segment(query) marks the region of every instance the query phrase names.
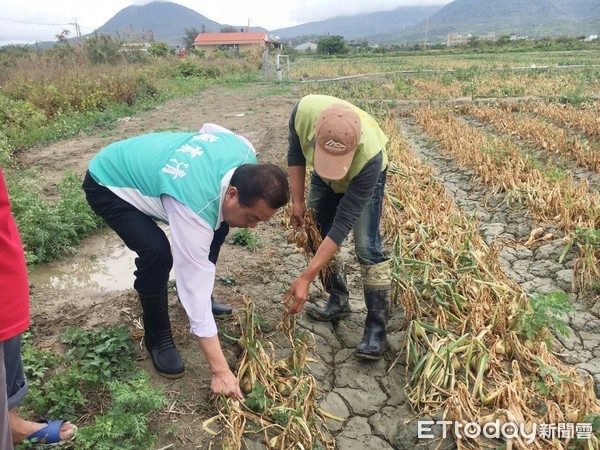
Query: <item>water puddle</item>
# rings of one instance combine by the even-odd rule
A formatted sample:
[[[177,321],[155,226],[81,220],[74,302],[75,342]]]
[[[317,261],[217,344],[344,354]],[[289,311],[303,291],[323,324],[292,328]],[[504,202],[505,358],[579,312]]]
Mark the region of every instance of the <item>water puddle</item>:
[[[133,288],[135,264],[135,253],[126,248],[113,232],[103,236],[95,236],[87,240],[78,250],[76,255],[53,263],[36,266],[29,274],[30,284],[36,289],[53,288],[58,289],[91,288],[109,291],[129,289]]]

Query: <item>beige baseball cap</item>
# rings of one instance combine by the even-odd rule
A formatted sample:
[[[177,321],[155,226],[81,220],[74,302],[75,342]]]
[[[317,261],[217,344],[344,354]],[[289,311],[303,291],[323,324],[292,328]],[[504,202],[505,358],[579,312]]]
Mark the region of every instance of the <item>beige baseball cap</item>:
[[[361,135],[361,123],[359,115],[349,107],[341,104],[335,104],[323,110],[319,115],[315,124],[315,143],[314,166],[317,173],[323,178],[336,181],[341,179],[345,176],[349,169]]]

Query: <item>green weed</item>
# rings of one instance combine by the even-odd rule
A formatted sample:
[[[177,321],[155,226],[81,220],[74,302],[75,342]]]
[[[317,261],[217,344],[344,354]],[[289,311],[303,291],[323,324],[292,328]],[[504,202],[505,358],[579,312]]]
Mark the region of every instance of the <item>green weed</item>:
[[[219,283],[225,286],[232,286],[236,285],[236,281],[234,277],[232,276],[226,276],[222,277],[219,277],[218,279]]]
[[[247,228],[242,228],[244,229],[239,229],[234,232],[230,241],[232,244],[246,247],[251,251],[253,251],[260,246],[259,238],[258,235]]]
[[[246,397],[244,403],[247,407],[256,412],[260,414],[266,411],[273,402],[274,401],[266,396],[267,388],[257,381],[256,380],[252,390]]]
[[[29,381],[30,391],[22,407],[30,410],[38,416],[75,420],[83,405],[93,404],[93,411],[105,413],[95,416],[93,424],[85,425],[78,423],[79,429],[73,445],[82,449],[146,449],[151,447],[157,433],[150,425],[151,413],[167,405],[167,399],[164,391],[150,386],[147,373],[135,371],[136,358],[133,343],[126,328],[118,325],[110,328],[89,331],[71,328],[60,334],[59,339],[68,349],[64,356],[48,351],[35,349],[30,334],[24,334],[23,353],[24,368]],[[31,448],[32,443],[25,442],[18,449]]]
[[[563,292],[555,292],[548,294],[537,294],[531,297],[529,307],[530,308],[521,310],[517,320],[519,333],[528,340],[541,339],[551,348],[552,344],[552,339],[548,332],[550,329],[568,337],[569,331],[561,318],[576,309],[570,304],[568,295]]]
[[[77,433],[77,447],[82,449],[105,450],[111,450],[115,449],[128,450],[146,449],[151,447],[157,435],[150,428],[150,414],[166,406],[167,400],[164,390],[152,387],[146,373],[138,373],[135,378],[125,381],[115,381],[108,383],[108,388],[111,398],[111,405],[106,413],[95,417],[95,424],[80,429]]]
[[[126,327],[116,326],[109,330],[87,331],[75,328],[70,328],[64,333],[60,335],[61,342],[69,347],[65,357],[65,362],[78,365],[86,383],[95,384],[103,382],[122,375],[132,370],[135,361],[133,344],[129,337],[129,332]]]
[[[532,379],[537,390],[544,396],[553,395],[557,395],[562,392],[561,383],[563,381],[571,383],[575,381],[567,376],[559,374],[554,367],[546,366],[543,361],[536,357],[534,357],[540,369],[539,376],[535,375],[532,375]]]
[[[579,89],[575,91],[563,94],[560,98],[560,102],[564,104],[579,105],[583,104],[590,101],[589,95],[586,94]]]
[[[12,161],[13,147],[10,143],[8,138],[4,132],[0,130],[0,167],[6,167],[10,165]]]
[[[83,391],[99,389],[105,383],[115,378],[131,372],[135,362],[133,346],[126,328],[116,326],[110,329],[103,329],[88,331],[73,328],[69,329],[59,337],[61,342],[70,347],[63,358],[59,358],[34,349],[31,345],[24,346],[23,359],[26,372],[31,387],[27,402],[37,415],[47,414],[51,417],[63,417],[74,418],[77,407],[88,403]]]
[[[23,177],[17,180],[11,178],[10,192],[12,205],[12,210],[18,225],[25,252],[27,263],[32,264],[42,262],[49,262],[66,253],[74,253],[76,244],[80,242],[81,238],[88,235],[100,225],[101,221],[92,211],[86,201],[81,186],[81,178],[71,171],[67,171],[65,176],[56,189],[58,199],[52,200],[43,194],[39,185],[39,181],[34,178]]]

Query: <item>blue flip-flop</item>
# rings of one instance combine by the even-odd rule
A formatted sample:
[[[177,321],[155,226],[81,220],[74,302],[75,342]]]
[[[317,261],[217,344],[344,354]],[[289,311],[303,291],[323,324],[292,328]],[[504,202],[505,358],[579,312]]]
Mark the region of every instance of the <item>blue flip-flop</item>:
[[[51,445],[60,443],[62,441],[60,437],[60,431],[62,424],[66,421],[62,420],[50,421],[43,419],[36,422],[39,423],[44,423],[47,425],[45,427],[30,435],[25,439],[35,445]],[[42,443],[41,441],[45,439]]]

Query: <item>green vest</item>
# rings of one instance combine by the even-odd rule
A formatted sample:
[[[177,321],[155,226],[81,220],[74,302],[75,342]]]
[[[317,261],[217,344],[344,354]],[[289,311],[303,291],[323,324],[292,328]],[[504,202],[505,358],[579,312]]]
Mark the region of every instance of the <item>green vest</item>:
[[[385,146],[388,141],[387,137],[379,127],[376,121],[366,112],[348,102],[331,96],[321,95],[307,95],[300,100],[295,117],[294,126],[300,140],[302,151],[308,164],[314,167],[314,145],[315,123],[321,111],[334,104],[342,104],[351,108],[358,114],[361,120],[361,138],[359,142],[349,170],[345,177],[341,180],[335,181],[324,179],[331,188],[337,193],[344,193],[352,180],[368,162],[380,152],[383,152],[382,172],[387,166],[388,161]]]
[[[178,200],[216,229],[221,201],[222,181],[229,172],[243,164],[256,164],[256,158],[252,149],[236,135],[229,133],[200,134],[196,133],[171,133],[167,132],[143,135],[114,143],[106,147],[91,160],[88,170],[96,182],[108,188],[118,196],[146,214],[166,222],[166,215],[160,199],[161,195],[166,194]]]

